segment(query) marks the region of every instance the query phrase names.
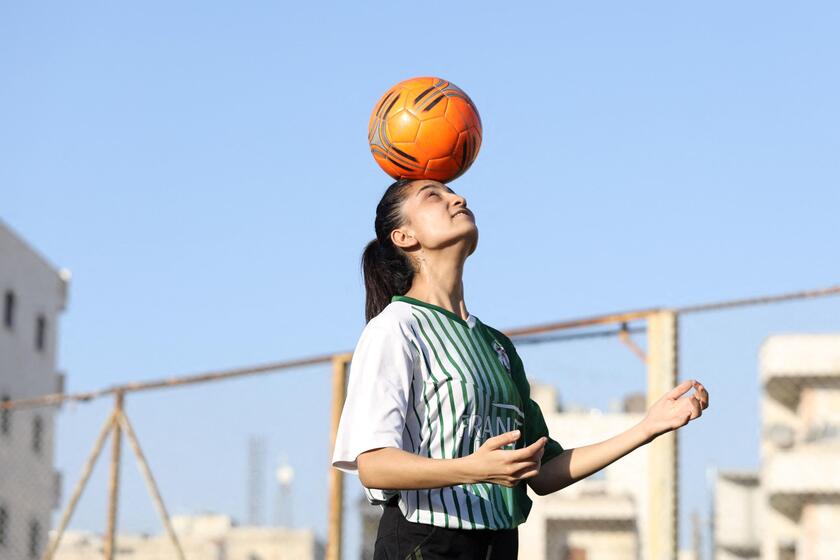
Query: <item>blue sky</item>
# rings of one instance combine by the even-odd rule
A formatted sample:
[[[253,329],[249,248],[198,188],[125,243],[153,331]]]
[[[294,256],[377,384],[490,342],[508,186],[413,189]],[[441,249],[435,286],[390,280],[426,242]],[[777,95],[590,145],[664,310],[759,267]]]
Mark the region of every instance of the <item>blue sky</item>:
[[[415,75],[441,75],[469,93],[482,115],[485,139],[471,171],[450,185],[475,209],[481,240],[465,271],[466,307],[486,323],[503,328],[639,307],[675,305],[836,284],[840,275],[836,253],[840,133],[838,7],[832,3],[595,3],[583,4],[395,3],[80,3],[4,4],[0,14],[0,217],[55,263],[73,270],[69,307],[61,322],[60,363],[72,392],[127,381],[352,349],[364,324],[359,256],[373,233],[373,210],[389,180],[372,160],[365,139],[370,108],[390,84]],[[329,374],[323,367],[298,372],[130,398],[129,407],[173,510],[222,509],[242,518],[245,501],[244,463],[247,434],[263,433],[272,456],[284,452],[299,472],[295,509],[298,522],[324,529],[325,474],[311,464],[326,464]],[[757,434],[756,351],[764,336],[785,330],[837,331],[840,303],[828,300],[684,320],[682,372],[706,381],[720,406],[684,430],[686,506],[703,507],[703,468],[718,460],[755,466],[757,446],[727,450],[721,439],[735,425]],[[643,380],[643,372],[616,342],[599,341],[522,350],[529,376],[556,384],[561,394],[600,405]],[[105,403],[78,407],[60,416],[57,464],[65,471],[66,498],[107,408]],[[72,526],[103,530],[104,495],[83,501]],[[158,529],[153,509],[123,512],[122,527]],[[127,497],[145,492],[126,467]]]

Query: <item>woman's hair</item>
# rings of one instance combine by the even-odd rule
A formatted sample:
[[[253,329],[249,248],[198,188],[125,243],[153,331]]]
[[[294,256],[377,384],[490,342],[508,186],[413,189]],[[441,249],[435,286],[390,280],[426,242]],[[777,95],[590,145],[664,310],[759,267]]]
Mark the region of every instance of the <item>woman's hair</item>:
[[[366,291],[365,313],[367,322],[380,313],[390,302],[393,295],[403,295],[410,289],[414,275],[414,269],[410,259],[404,251],[393,244],[390,235],[393,230],[403,225],[402,205],[407,187],[412,181],[411,179],[400,179],[391,184],[386,190],[377,206],[374,225],[376,236],[365,248],[361,259]]]

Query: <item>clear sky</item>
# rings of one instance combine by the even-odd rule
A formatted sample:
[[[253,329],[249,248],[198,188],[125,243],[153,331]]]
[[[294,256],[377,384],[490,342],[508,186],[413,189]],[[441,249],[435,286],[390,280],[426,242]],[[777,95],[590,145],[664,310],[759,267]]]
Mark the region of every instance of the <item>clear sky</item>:
[[[450,185],[475,209],[481,240],[465,271],[466,307],[488,325],[504,328],[639,307],[682,304],[836,284],[840,279],[837,222],[840,136],[839,15],[837,3],[728,2],[680,3],[375,3],[147,2],[6,3],[0,6],[0,217],[57,265],[73,270],[69,307],[61,322],[60,367],[68,372],[68,390],[352,349],[364,324],[359,256],[372,236],[375,205],[389,181],[367,151],[366,126],[374,102],[394,82],[417,75],[440,75],[467,91],[479,109],[485,127],[482,148],[471,170]],[[251,432],[267,437],[270,459],[285,453],[296,470],[295,524],[325,528],[329,368],[311,370],[131,397],[127,405],[173,513],[217,509],[244,518],[246,439]],[[684,511],[706,507],[704,468],[757,465],[757,347],[769,333],[839,330],[840,301],[825,301],[685,319],[681,373],[708,383],[713,403],[707,414],[682,432]],[[643,387],[644,371],[616,340],[522,349],[528,376],[555,384],[562,397],[604,408],[631,387]],[[64,472],[66,501],[109,403],[73,406],[60,416],[57,464]],[[160,527],[129,462],[121,528],[155,531]],[[83,500],[72,527],[104,530],[105,467],[99,466],[95,489]]]

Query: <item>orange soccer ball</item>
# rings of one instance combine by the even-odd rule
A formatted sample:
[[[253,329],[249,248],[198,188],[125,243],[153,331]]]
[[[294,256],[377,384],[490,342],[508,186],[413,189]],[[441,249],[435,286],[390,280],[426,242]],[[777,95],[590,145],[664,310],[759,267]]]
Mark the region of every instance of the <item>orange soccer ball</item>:
[[[477,109],[466,93],[448,81],[433,77],[419,77],[403,81],[390,88],[376,104],[370,118],[368,136],[371,152],[384,171],[394,178],[428,179],[447,182],[459,177],[471,166],[477,155],[482,139],[482,125]]]

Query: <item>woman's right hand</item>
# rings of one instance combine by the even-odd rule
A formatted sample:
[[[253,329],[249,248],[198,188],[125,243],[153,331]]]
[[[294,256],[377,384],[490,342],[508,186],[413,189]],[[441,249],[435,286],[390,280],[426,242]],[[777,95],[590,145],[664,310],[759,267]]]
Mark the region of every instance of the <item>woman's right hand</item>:
[[[513,430],[488,439],[475,452],[464,458],[470,461],[470,466],[476,482],[488,482],[509,487],[515,486],[520,480],[536,476],[539,472],[541,460],[547,438],[542,437],[527,447],[519,449],[504,449],[504,447],[518,440],[521,434],[521,430]]]

